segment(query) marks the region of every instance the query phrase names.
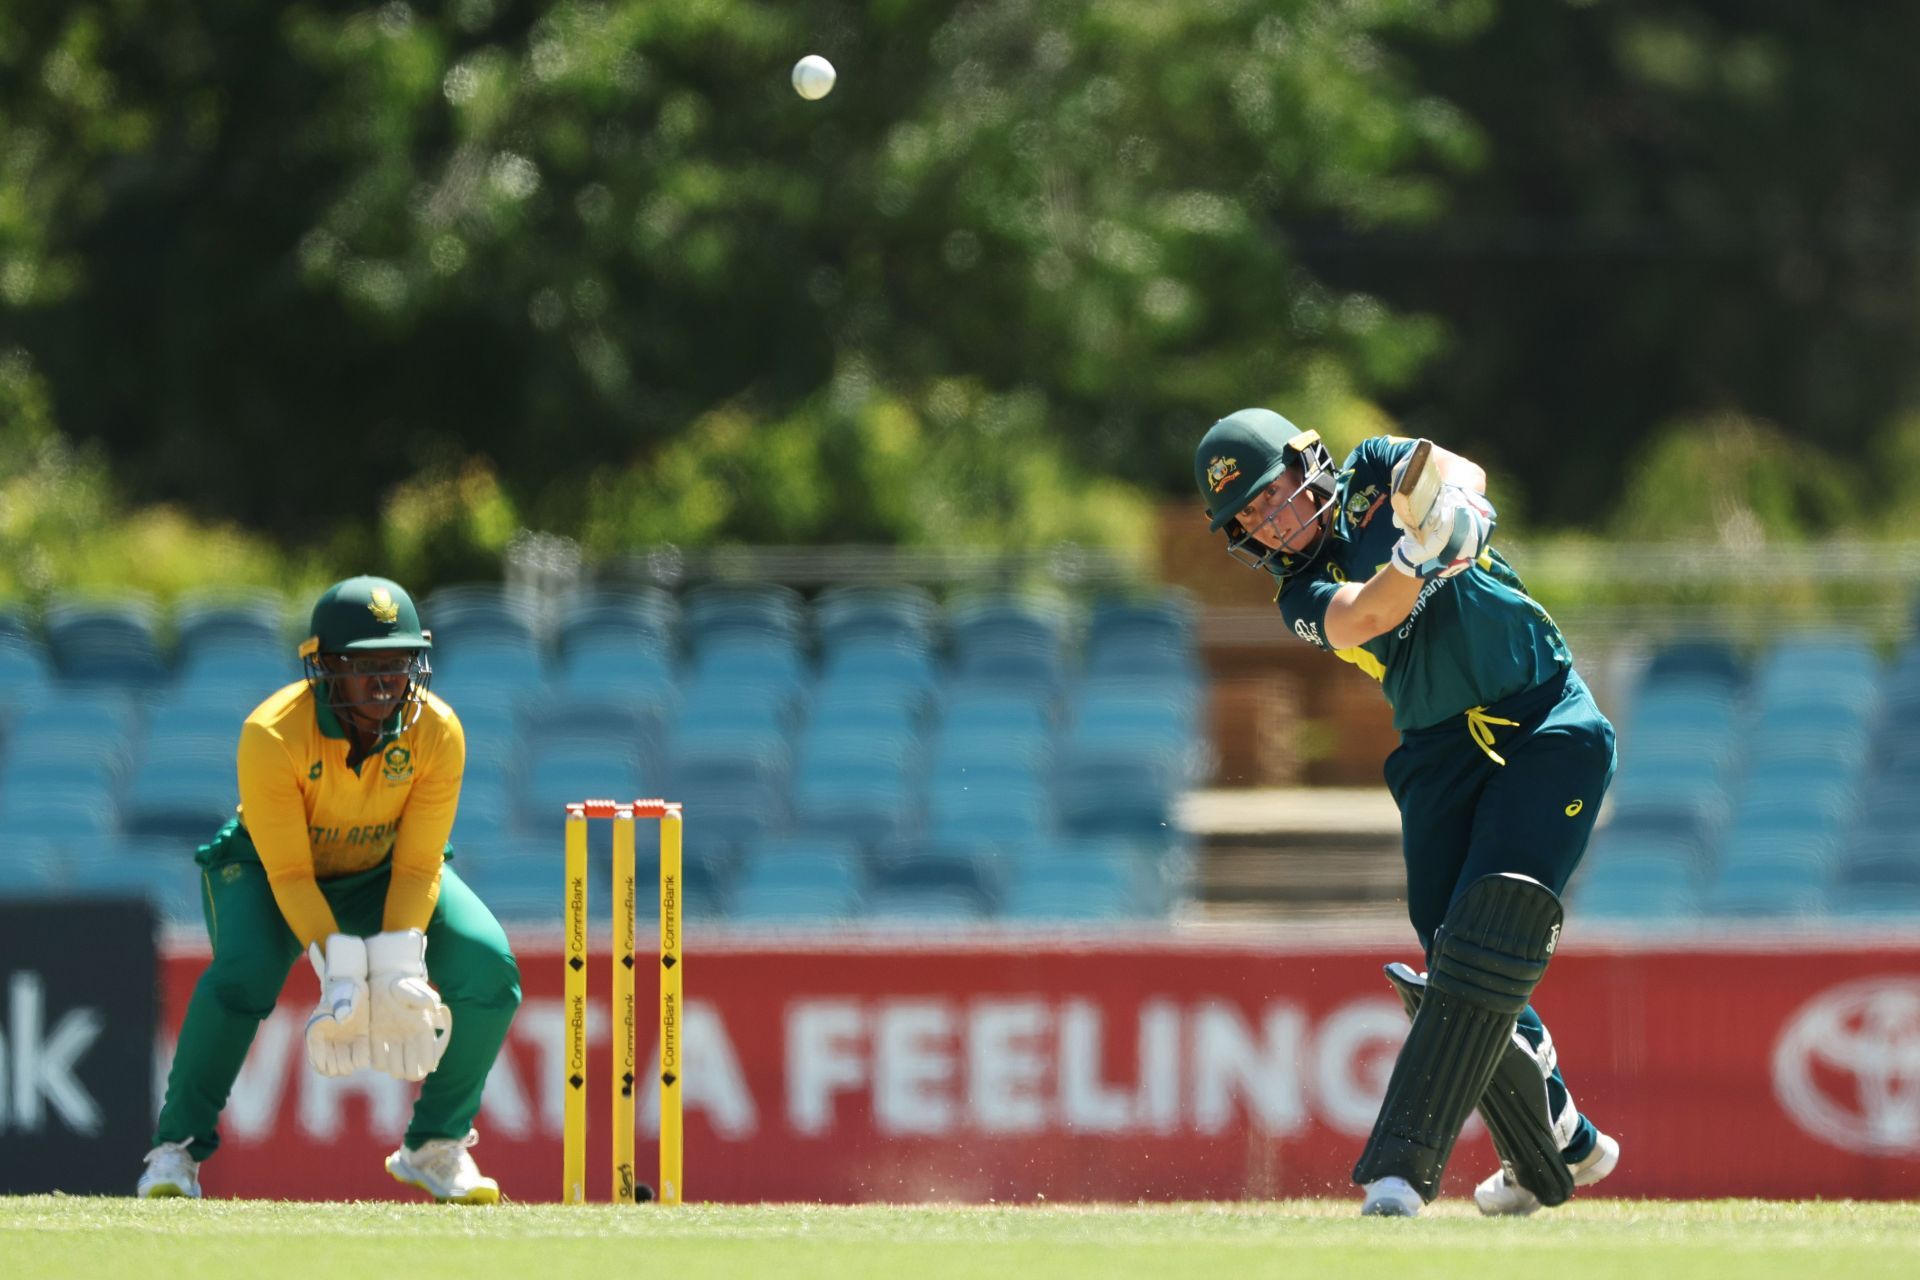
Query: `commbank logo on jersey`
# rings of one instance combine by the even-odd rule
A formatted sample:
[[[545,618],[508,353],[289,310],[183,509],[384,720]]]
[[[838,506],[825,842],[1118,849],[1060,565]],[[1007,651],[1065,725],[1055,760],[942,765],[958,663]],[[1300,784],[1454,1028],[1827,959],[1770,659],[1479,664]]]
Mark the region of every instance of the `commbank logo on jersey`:
[[[376,620],[384,624],[391,625],[397,622],[399,610],[390,593],[384,588],[376,588],[372,593],[368,608]]]
[[[1237,459],[1226,457],[1216,456],[1210,460],[1206,475],[1211,492],[1218,494],[1229,483],[1240,476]]]
[[[413,770],[410,751],[407,747],[396,744],[387,748],[382,757],[383,776],[390,783],[404,782],[411,777]]]

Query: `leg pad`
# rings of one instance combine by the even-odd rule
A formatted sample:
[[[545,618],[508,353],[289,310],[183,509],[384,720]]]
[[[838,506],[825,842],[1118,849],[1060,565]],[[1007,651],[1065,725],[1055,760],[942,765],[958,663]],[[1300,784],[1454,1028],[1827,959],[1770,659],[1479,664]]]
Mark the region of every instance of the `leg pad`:
[[[1391,1076],[1376,1124],[1354,1172],[1354,1182],[1364,1185],[1385,1176],[1402,1176],[1429,1202],[1438,1193],[1440,1178],[1466,1116],[1483,1098],[1503,1054],[1510,1049],[1516,1019],[1543,975],[1558,939],[1563,917],[1559,898],[1537,880],[1504,872],[1478,880],[1456,899],[1436,934],[1430,978]]]
[[[1517,1029],[1499,1057],[1491,1079],[1477,1106],[1509,1178],[1535,1195],[1546,1206],[1561,1204],[1572,1195],[1574,1185],[1571,1170],[1561,1155],[1560,1140],[1548,1101],[1546,1082],[1554,1067],[1550,1040],[1543,1056],[1538,1056]],[[1425,993],[1426,979],[1397,961],[1384,968],[1410,1019],[1416,1016]]]

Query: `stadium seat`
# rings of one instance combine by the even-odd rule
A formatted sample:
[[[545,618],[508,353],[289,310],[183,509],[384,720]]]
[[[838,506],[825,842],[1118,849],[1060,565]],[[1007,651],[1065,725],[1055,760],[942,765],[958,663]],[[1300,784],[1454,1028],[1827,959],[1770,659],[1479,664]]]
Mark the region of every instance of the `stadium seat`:
[[[925,650],[932,642],[939,610],[929,592],[913,586],[843,586],[823,590],[813,602],[812,618],[822,653],[829,655],[852,646]]]
[[[1064,606],[1037,598],[987,593],[955,598],[947,606],[947,624],[954,677],[960,681],[997,687],[1049,699],[1057,693],[1064,678],[1064,651],[1071,624]]]
[[[454,585],[437,589],[420,601],[421,625],[432,632],[436,657],[474,647],[490,646],[538,652],[544,639],[541,633],[543,606],[535,595],[492,582]]]
[[[687,651],[696,656],[710,645],[724,639],[778,643],[797,648],[804,638],[805,608],[800,596],[789,588],[768,584],[714,583],[691,589],[681,597],[681,635]]]
[[[170,673],[157,642],[158,611],[150,600],[133,594],[108,600],[71,596],[62,598],[47,607],[44,617],[47,652],[64,681],[141,693],[163,685]]]
[[[730,911],[732,918],[749,923],[831,922],[855,917],[861,910],[862,876],[857,851],[847,842],[812,839],[754,841],[745,851]]]
[[[637,650],[670,656],[675,648],[680,606],[670,594],[657,588],[636,587],[624,589],[604,588],[580,594],[562,608],[555,637],[562,660],[569,663],[586,649]]]

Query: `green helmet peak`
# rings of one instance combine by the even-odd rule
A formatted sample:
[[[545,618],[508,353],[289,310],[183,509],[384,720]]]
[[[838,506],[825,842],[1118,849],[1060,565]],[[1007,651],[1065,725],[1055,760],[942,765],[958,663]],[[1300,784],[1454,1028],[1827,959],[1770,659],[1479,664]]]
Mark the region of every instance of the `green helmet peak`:
[[[418,612],[410,595],[398,584],[386,578],[364,575],[346,579],[328,588],[315,603],[310,620],[310,636],[302,652],[339,653],[375,649],[431,649],[431,635],[421,627]]]

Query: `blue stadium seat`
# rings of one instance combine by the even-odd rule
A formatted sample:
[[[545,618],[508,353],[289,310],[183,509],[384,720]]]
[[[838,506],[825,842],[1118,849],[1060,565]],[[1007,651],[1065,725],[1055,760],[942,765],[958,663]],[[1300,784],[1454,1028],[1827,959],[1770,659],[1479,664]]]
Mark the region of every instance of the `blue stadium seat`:
[[[959,682],[947,686],[938,732],[946,736],[964,733],[1011,736],[1016,735],[1050,736],[1054,727],[1049,703],[1017,693],[969,682]]]
[[[1001,909],[1006,917],[1019,920],[1114,921],[1162,915],[1166,905],[1138,856],[1125,846],[1111,842],[1082,841],[1052,844],[1041,842],[1014,850],[1008,862],[1008,881]]]
[[[769,584],[718,583],[695,587],[681,597],[681,633],[687,650],[696,655],[709,645],[724,638],[764,639],[797,647],[804,637],[805,607],[798,593],[788,588]]]
[[[1829,858],[1794,843],[1769,844],[1755,843],[1725,857],[1702,898],[1702,910],[1711,915],[1760,916],[1809,916],[1824,911]]]
[[[902,841],[888,847],[870,861],[869,892],[897,889],[953,889],[964,893],[990,907],[998,897],[1005,875],[1003,846],[984,838],[964,837],[944,840],[935,838]]]
[[[109,600],[66,596],[45,609],[46,651],[65,681],[142,692],[161,686],[170,675],[157,641],[157,611],[151,601],[140,597],[126,597]]]
[[[796,645],[782,640],[724,634],[711,639],[692,655],[695,686],[726,687],[742,691],[754,691],[786,703],[792,702],[804,689],[810,677],[804,659]]]
[[[431,657],[434,691],[451,701],[470,696],[469,692],[488,687],[524,699],[539,692],[546,683],[547,675],[538,647],[513,639],[485,638],[443,646],[436,635]]]
[[[1916,920],[1920,920],[1920,886],[1876,884],[1840,884],[1831,891],[1828,898],[1829,913],[1866,925],[1883,922],[1909,929]]]
[[[241,648],[293,652],[297,647],[296,629],[304,631],[306,618],[290,619],[287,601],[275,594],[264,592],[242,594],[195,594],[177,601],[172,611],[176,667],[184,667],[204,648],[226,649]]]
[[[231,746],[214,754],[184,750],[149,755],[136,772],[124,798],[121,811],[124,827],[133,836],[170,836],[208,838],[224,822],[233,817],[239,800],[236,767]]]
[[[924,702],[938,678],[933,658],[925,647],[884,640],[855,639],[843,642],[840,646],[824,652],[821,673],[822,686],[829,686],[844,682],[856,684],[893,684],[900,690],[892,696]]]
[[[585,649],[641,650],[669,656],[674,651],[680,608],[670,594],[657,588],[635,587],[623,589],[605,588],[581,594],[569,602],[561,612],[555,638],[563,658],[570,662]]]
[[[50,689],[52,677],[50,667],[38,645],[24,637],[0,636],[0,717],[11,707],[43,698]]]
[[[793,825],[800,834],[839,837],[867,847],[907,838],[916,832],[918,813],[908,778],[909,761],[876,755],[869,757],[817,757],[802,762],[792,784]]]
[[[1669,684],[1690,683],[1718,686],[1726,692],[1740,687],[1747,677],[1746,665],[1728,644],[1715,641],[1689,641],[1664,645],[1652,655],[1644,679],[1648,684]]]
[[[1118,835],[1171,842],[1180,836],[1176,826],[1176,802],[1188,783],[1188,762],[1175,752],[1149,753],[1134,749],[1109,751],[1096,747],[1080,747],[1062,755],[1055,773],[1055,804],[1061,829],[1073,835]]]
[[[1153,599],[1100,598],[1094,603],[1088,620],[1083,667],[1089,678],[1128,678],[1181,681],[1197,685],[1202,676],[1193,641],[1193,605],[1185,592],[1169,592]]]
[[[912,586],[846,586],[826,589],[813,602],[812,617],[822,652],[828,654],[851,646],[904,647],[923,651],[931,644],[938,617],[938,607],[927,590]]]
[[[1716,686],[1689,685],[1681,688],[1666,686],[1643,687],[1634,700],[1626,726],[1629,739],[1636,742],[1643,737],[1667,733],[1680,733],[1720,738],[1735,732],[1739,704],[1732,694]]]
[[[731,905],[732,918],[759,923],[844,920],[860,913],[863,886],[858,854],[849,843],[829,840],[757,840],[747,847]]]
[[[993,905],[980,895],[963,888],[948,886],[916,886],[878,886],[868,893],[862,923],[877,928],[922,928],[930,926],[971,926],[991,920]]]
[[[551,833],[560,830],[567,804],[597,798],[627,800],[646,794],[658,794],[658,776],[648,779],[639,751],[621,752],[611,746],[564,743],[550,744],[528,758],[521,784],[520,827],[525,831]],[[598,838],[608,824],[589,824]]]
[[[948,603],[947,617],[952,667],[956,680],[990,685],[1049,699],[1060,689],[1064,674],[1064,651],[1069,625],[1067,613],[1061,606],[1029,597],[990,594],[960,597]]]
[[[791,815],[788,799],[790,760],[786,741],[775,734],[744,739],[711,749],[687,744],[673,754],[668,767],[667,793],[684,804],[702,839],[730,848],[742,842],[784,831]]]
[[[63,880],[62,856],[56,838],[49,837],[21,838],[9,838],[0,856],[0,902],[27,897],[42,896],[57,891]]]
[[[474,647],[498,646],[502,648],[538,651],[543,643],[542,626],[544,608],[538,596],[494,583],[457,584],[435,590],[418,603],[422,626],[432,632],[436,657]]]
[[[1700,907],[1696,877],[1690,867],[1668,856],[1631,857],[1623,854],[1606,859],[1587,859],[1570,888],[1571,901],[1581,915],[1620,920],[1651,920],[1698,916]]]
[[[970,840],[1001,842],[1029,841],[1052,834],[1056,823],[1050,795],[1036,779],[1025,783],[935,780],[929,787],[927,798],[927,832],[932,838],[945,841]]]

